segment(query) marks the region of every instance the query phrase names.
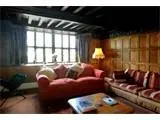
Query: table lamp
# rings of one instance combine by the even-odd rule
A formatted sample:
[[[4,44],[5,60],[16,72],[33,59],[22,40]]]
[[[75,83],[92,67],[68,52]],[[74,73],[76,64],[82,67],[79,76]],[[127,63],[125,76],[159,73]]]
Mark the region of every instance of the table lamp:
[[[102,48],[95,48],[95,50],[92,56],[93,59],[98,59],[98,66],[99,68],[99,63],[100,59],[104,59],[105,57],[103,53]]]

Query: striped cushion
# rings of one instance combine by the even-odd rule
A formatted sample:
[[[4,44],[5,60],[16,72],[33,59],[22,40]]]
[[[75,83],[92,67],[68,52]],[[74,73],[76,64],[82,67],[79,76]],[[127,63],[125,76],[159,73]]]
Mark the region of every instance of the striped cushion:
[[[127,82],[134,83],[133,77],[136,70],[130,69],[126,69],[124,73],[125,73],[126,78]]]
[[[147,73],[143,71],[136,71],[133,77],[135,82],[137,85],[142,87],[145,79],[146,77],[146,75]]]
[[[148,84],[149,88],[153,89],[160,90],[160,74],[159,73],[151,72],[149,73],[149,77],[148,82],[149,80]]]
[[[119,86],[120,88],[125,90],[125,88],[130,84],[126,83],[121,83]]]
[[[156,92],[151,93],[149,97],[154,100],[158,102],[160,102],[160,90],[158,91],[154,91]]]
[[[141,90],[143,91],[139,92],[139,96],[146,97],[144,98],[149,98],[150,95],[154,92],[156,91],[152,89],[147,89],[145,90]]]
[[[128,85],[126,88],[127,91],[133,93],[134,94],[138,94],[138,92],[145,89],[144,87],[140,87],[136,85]]]

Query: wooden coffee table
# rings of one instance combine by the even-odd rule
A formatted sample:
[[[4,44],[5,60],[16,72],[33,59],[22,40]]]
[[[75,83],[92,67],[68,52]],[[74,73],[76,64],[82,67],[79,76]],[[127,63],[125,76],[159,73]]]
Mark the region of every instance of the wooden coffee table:
[[[74,112],[79,113],[77,114],[82,114],[80,110],[78,109],[77,105],[77,101],[80,99],[87,98],[87,99],[92,101],[95,106],[96,104],[97,112],[96,110],[95,114],[115,114],[113,113],[120,114],[133,113],[134,111],[135,110],[131,107],[123,103],[118,101],[118,104],[111,106],[105,103],[105,102],[101,99],[107,95],[103,93],[97,93],[95,94],[94,94],[86,96],[74,98],[68,100],[69,105],[73,108]]]

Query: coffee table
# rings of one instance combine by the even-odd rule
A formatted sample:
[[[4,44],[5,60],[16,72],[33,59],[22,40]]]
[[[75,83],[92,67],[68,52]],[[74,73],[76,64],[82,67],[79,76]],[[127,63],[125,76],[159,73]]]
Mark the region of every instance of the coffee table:
[[[104,96],[105,98],[106,94],[102,93],[97,93],[95,94],[89,95],[80,97],[74,98],[68,100],[69,105],[72,107],[75,113],[82,114],[82,112],[78,109],[77,105],[77,101],[84,98],[92,101],[95,106],[96,106],[97,110],[97,111],[93,113],[96,114],[122,114],[133,113],[134,111],[135,110],[131,107],[119,101],[118,100],[118,104],[111,106],[107,104],[102,100]]]

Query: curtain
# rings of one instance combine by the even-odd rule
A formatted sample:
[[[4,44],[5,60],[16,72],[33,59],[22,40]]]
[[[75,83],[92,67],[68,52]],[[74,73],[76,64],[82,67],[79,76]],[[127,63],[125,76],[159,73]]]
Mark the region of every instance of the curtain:
[[[0,44],[1,42],[0,62],[1,66],[18,66],[27,62],[27,49],[26,32],[26,28],[24,26],[14,25],[9,21],[7,20],[2,20],[0,21],[1,23],[1,35]]]
[[[76,46],[77,44],[78,55],[80,58],[80,62],[88,63],[89,61],[89,43],[91,39],[90,38],[90,34],[88,33],[86,34],[78,34],[77,37],[77,41]]]

